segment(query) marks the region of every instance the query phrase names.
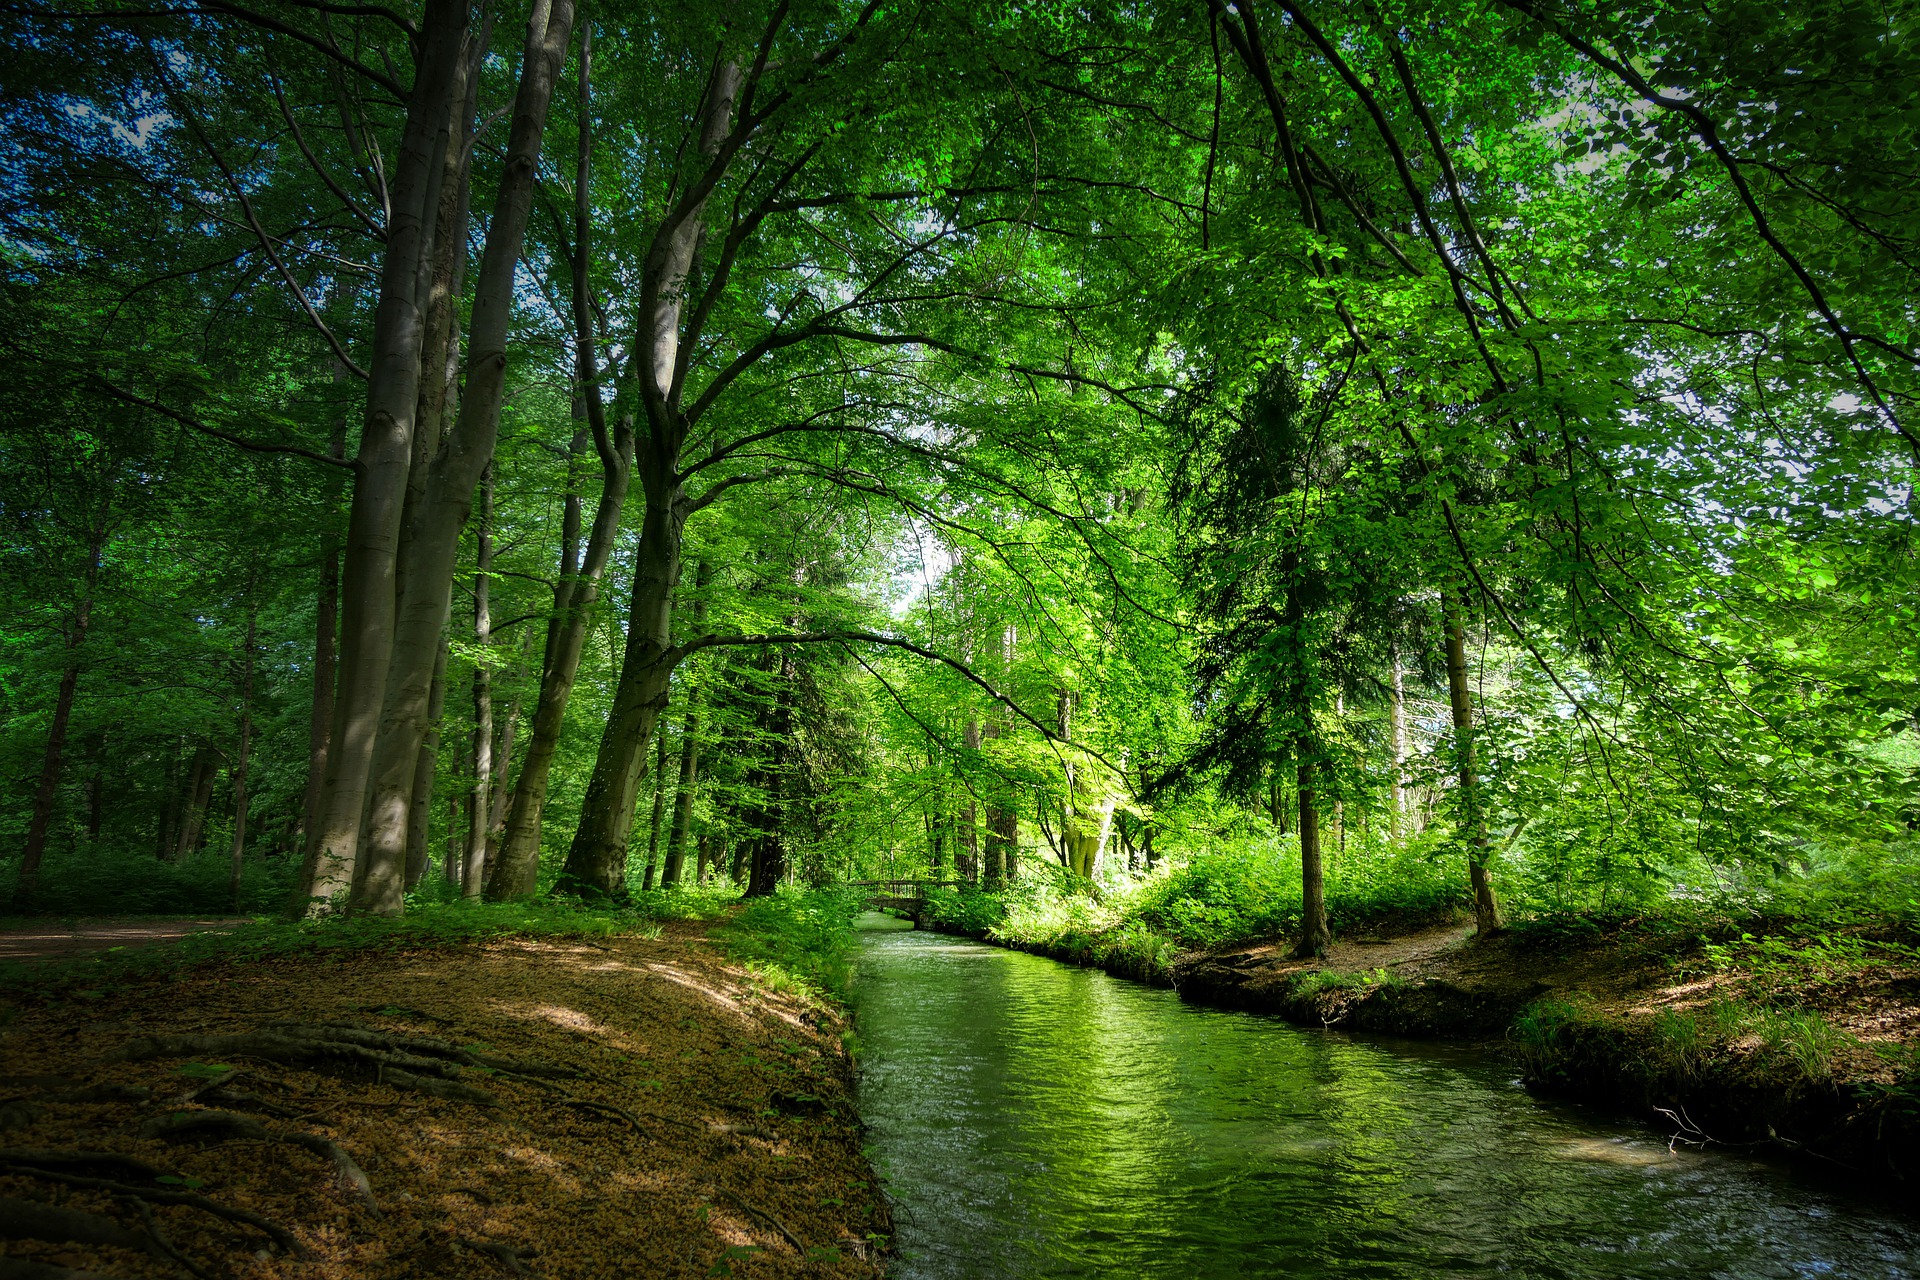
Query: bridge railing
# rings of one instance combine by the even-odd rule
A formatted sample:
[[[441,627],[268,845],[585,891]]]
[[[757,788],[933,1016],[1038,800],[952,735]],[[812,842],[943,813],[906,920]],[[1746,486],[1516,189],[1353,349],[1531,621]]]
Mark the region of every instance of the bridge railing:
[[[869,896],[881,897],[916,898],[924,897],[926,889],[944,887],[961,887],[965,882],[957,880],[898,879],[894,880],[864,880],[848,882],[851,887],[869,889]]]

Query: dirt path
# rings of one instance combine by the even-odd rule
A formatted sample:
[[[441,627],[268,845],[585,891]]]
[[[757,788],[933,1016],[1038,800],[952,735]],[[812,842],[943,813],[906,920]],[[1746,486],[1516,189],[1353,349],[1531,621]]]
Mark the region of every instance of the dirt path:
[[[210,1273],[254,1278],[603,1277],[875,1275],[870,1239],[891,1229],[859,1147],[840,1021],[831,1013],[765,989],[684,924],[657,939],[519,940],[399,954],[370,951],[219,968],[22,1009],[0,1035],[0,1228],[9,1207],[46,1221],[45,1201],[98,1216],[62,1242],[13,1239],[0,1266],[17,1258],[112,1277],[180,1277],[182,1264],[146,1253],[141,1201],[171,1248]],[[285,1229],[306,1257],[284,1257],[262,1230],[164,1199],[185,1192]],[[77,1243],[104,1220],[132,1247]],[[132,1187],[140,1201],[83,1185],[88,1178]]]
[[[70,922],[55,920],[0,925],[0,962],[25,962],[45,960],[179,939],[194,933],[249,924],[251,919],[243,917],[173,918],[133,917],[82,919]]]

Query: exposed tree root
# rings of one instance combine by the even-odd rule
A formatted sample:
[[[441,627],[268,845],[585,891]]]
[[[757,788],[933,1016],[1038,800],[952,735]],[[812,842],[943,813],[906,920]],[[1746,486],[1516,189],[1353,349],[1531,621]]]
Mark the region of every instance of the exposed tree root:
[[[369,1210],[378,1215],[377,1202],[367,1176],[347,1152],[325,1137],[301,1132],[274,1132],[249,1117],[214,1111],[197,1111],[166,1115],[148,1122],[140,1131],[142,1137],[173,1141],[202,1140],[224,1141],[233,1139],[283,1143],[298,1146],[321,1156],[332,1164],[335,1185],[361,1199]]]
[[[459,1073],[462,1065],[451,1061],[370,1048],[347,1041],[268,1033],[247,1033],[226,1035],[149,1037],[130,1041],[122,1052],[129,1061],[166,1057],[251,1057],[298,1067],[318,1064],[363,1067],[378,1073],[383,1068],[399,1068],[414,1074],[451,1078]]]
[[[123,1177],[141,1178],[148,1181],[157,1180],[162,1171],[135,1158],[118,1153],[80,1150],[51,1150],[20,1148],[0,1148],[0,1165],[23,1165],[41,1169],[113,1171]]]
[[[524,1259],[537,1256],[537,1251],[495,1243],[478,1241],[462,1237],[458,1241],[463,1247],[489,1257],[510,1274],[518,1276],[540,1276],[540,1272],[526,1265]]]
[[[721,1189],[720,1194],[731,1200],[762,1224],[774,1228],[803,1258],[806,1254],[806,1247],[800,1239],[771,1214],[757,1207],[731,1191]]]
[[[121,1278],[94,1271],[69,1269],[24,1258],[0,1257],[0,1280],[121,1280]]]
[[[378,1077],[384,1083],[442,1098],[492,1108],[501,1107],[500,1099],[489,1092],[448,1079],[417,1075],[398,1067],[390,1066],[382,1069]]]
[[[143,1250],[149,1247],[145,1236],[105,1216],[39,1202],[0,1197],[0,1238],[37,1240],[46,1242],[100,1245]]]
[[[200,1280],[213,1280],[212,1274],[200,1267],[179,1251],[161,1231],[148,1205],[141,1199],[131,1198],[128,1202],[140,1218],[146,1233],[154,1247],[163,1255],[175,1262]]]
[[[478,1067],[519,1076],[559,1079],[578,1078],[582,1073],[574,1068],[499,1058],[471,1050],[442,1039],[391,1033],[356,1023],[271,1023],[269,1029],[278,1034],[330,1043],[349,1044],[376,1050],[443,1059],[468,1067]]]
[[[557,1100],[559,1105],[608,1115],[624,1121],[636,1132],[645,1132],[638,1117],[633,1113],[617,1105],[573,1097],[565,1097]]]
[[[101,1191],[149,1202],[190,1206],[229,1221],[250,1226],[266,1235],[284,1251],[297,1256],[305,1256],[307,1251],[292,1234],[276,1224],[250,1211],[221,1204],[193,1193],[168,1189],[134,1187],[104,1179],[71,1174],[24,1164],[0,1164],[0,1171],[76,1187]]]

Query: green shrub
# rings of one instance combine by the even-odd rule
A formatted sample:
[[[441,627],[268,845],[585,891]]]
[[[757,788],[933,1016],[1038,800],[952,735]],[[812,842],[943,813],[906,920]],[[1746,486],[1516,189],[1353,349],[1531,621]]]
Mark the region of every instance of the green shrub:
[[[250,857],[243,864],[240,898],[236,907],[230,888],[231,863],[227,853],[204,850],[174,863],[145,854],[97,846],[91,849],[51,851],[45,857],[33,899],[24,909],[33,914],[68,917],[111,915],[191,915],[268,914],[282,911],[290,899],[299,865],[298,857],[269,859]],[[0,911],[10,912],[20,864],[13,859],[0,868]]]
[[[863,905],[863,896],[855,889],[839,886],[821,889],[783,888],[772,895],[747,900],[737,915],[714,932],[731,958],[745,962],[757,981],[767,988],[838,1001],[844,999],[851,979],[855,939],[851,924]]]
[[[928,927],[938,930],[979,936],[1001,923],[1006,913],[1005,901],[1001,896],[983,892],[971,886],[958,888],[940,887],[928,890],[923,899],[922,920]]]

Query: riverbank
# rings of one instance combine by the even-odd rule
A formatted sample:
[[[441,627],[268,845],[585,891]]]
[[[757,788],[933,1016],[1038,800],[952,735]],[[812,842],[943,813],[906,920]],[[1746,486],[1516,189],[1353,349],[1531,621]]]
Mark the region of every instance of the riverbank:
[[[1277,938],[1185,950],[1126,919],[1105,931],[1028,932],[973,922],[934,918],[930,926],[1175,989],[1189,1002],[1274,1015],[1301,1026],[1360,1030],[1419,1038],[1496,1042],[1536,1091],[1624,1109],[1665,1128],[1678,1144],[1775,1147],[1876,1175],[1920,1178],[1920,950],[1896,929],[1783,927],[1761,934],[1656,920],[1625,922],[1605,930],[1515,929],[1481,942],[1463,920],[1387,916],[1345,929],[1326,957],[1294,960],[1290,939]]]
[[[185,1264],[242,1277],[711,1276],[878,1274],[873,1248],[892,1228],[859,1145],[843,1016],[786,966],[742,959],[756,942],[737,917],[722,926],[678,920],[583,936],[506,936],[413,949],[362,948],[203,964],[157,979],[40,986],[0,1015],[0,1238],[11,1238],[0,1272],[39,1279],[179,1276]]]

